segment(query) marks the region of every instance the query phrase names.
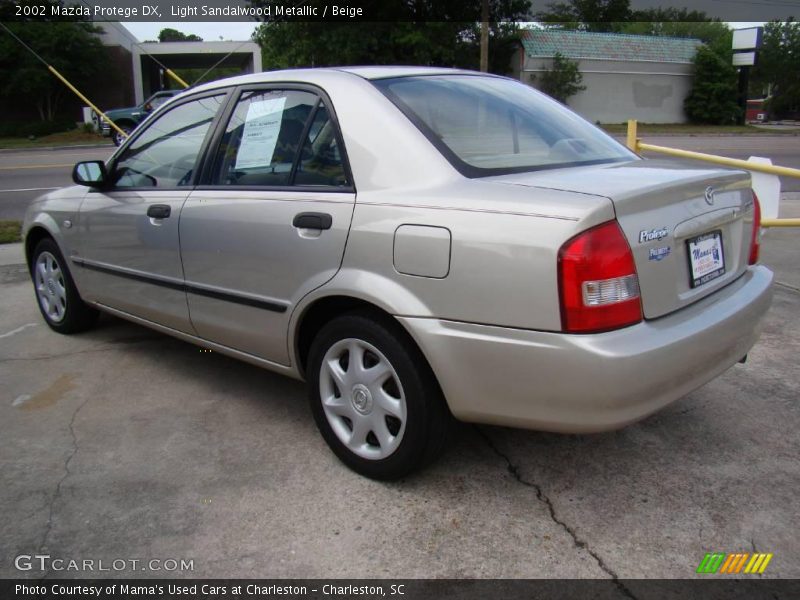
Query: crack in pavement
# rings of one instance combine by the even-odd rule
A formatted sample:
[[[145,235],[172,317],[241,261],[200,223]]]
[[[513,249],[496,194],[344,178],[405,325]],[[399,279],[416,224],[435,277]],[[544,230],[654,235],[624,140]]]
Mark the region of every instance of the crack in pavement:
[[[499,450],[487,433],[476,426],[475,428],[479,435],[486,443],[492,451],[506,463],[507,470],[518,483],[533,489],[538,500],[547,507],[551,520],[560,526],[571,538],[575,547],[586,551],[596,562],[601,570],[605,572],[623,595],[632,600],[636,600],[636,596],[621,582],[616,572],[608,566],[602,558],[584,540],[580,539],[574,529],[556,515],[555,507],[549,497],[545,495],[540,485],[524,479],[519,471],[519,467],[513,464],[508,456]]]
[[[45,528],[41,543],[39,545],[38,554],[42,554],[45,548],[53,526],[54,508],[55,503],[61,495],[61,489],[64,482],[69,476],[71,472],[69,468],[70,463],[78,452],[79,448],[77,437],[74,429],[74,425],[78,414],[88,402],[90,398],[87,398],[77,407],[72,416],[68,426],[72,439],[73,446],[71,452],[64,462],[64,474],[58,482],[49,503],[48,519]],[[49,573],[49,567],[43,574],[41,579],[45,579]]]

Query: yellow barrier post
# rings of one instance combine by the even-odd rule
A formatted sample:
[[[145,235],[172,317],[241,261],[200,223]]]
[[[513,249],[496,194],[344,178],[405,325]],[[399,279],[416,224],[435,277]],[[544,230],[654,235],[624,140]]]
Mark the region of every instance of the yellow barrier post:
[[[627,123],[627,139],[626,144],[629,149],[634,152],[638,152],[638,141],[637,135],[638,125],[637,120],[633,119],[629,119]]]
[[[800,178],[800,169],[758,163],[697,152],[678,149],[660,146],[639,142],[637,147],[643,151],[651,151],[681,158],[695,159],[731,167],[752,171],[757,171],[782,176]]]
[[[53,67],[51,65],[47,65],[48,69],[82,100],[87,104],[104,120],[119,133],[126,139],[129,135],[125,132],[110,119],[98,108],[65,78]]]
[[[800,227],[800,218],[784,218],[782,219],[762,219],[761,226],[766,228],[773,227]]]

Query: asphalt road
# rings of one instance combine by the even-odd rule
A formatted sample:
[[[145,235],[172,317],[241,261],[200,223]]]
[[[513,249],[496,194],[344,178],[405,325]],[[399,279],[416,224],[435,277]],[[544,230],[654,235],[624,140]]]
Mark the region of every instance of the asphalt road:
[[[108,146],[104,148],[75,148],[55,150],[0,151],[0,219],[21,219],[30,200],[52,188],[71,184],[71,171],[74,163],[82,160],[107,159],[114,147]],[[781,134],[770,135],[724,136],[652,136],[645,139],[649,143],[744,159],[753,155],[771,158],[774,164],[796,168],[800,168],[800,136]],[[800,191],[800,179],[782,178],[782,191]],[[654,158],[664,156],[652,154]]]
[[[54,150],[0,150],[0,219],[22,219],[26,208],[30,201],[50,190],[72,184],[71,177],[72,168],[76,162],[88,160],[106,160],[115,148],[111,145],[98,148],[66,148]]]
[[[417,475],[391,485],[367,480],[344,468],[327,448],[314,427],[302,384],[116,319],[104,316],[96,329],[78,336],[57,336],[42,323],[22,261],[20,244],[0,248],[0,440],[0,577],[92,577],[92,572],[17,571],[13,557],[40,553],[63,559],[124,560],[125,568],[102,576],[240,577],[565,578],[692,578],[705,552],[773,552],[765,578],[800,578],[800,437],[800,378],[796,362],[800,347],[800,237],[789,229],[768,231],[763,241],[763,262],[775,269],[778,283],[762,337],[746,362],[652,417],[617,432],[598,435],[559,435],[463,424],[441,460]],[[130,560],[192,560],[192,571],[139,571]],[[607,597],[644,598],[639,581],[618,583]],[[800,193],[785,197],[781,217],[800,216]]]

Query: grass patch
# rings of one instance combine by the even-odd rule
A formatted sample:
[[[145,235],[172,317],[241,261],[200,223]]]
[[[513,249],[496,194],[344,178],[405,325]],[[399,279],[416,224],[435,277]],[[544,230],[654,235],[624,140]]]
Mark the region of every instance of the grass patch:
[[[22,222],[18,220],[0,220],[0,244],[15,243],[21,241],[21,232]]]
[[[797,130],[792,131],[790,127],[784,130],[776,129],[764,129],[749,125],[722,125],[718,126],[710,125],[675,124],[658,124],[638,123],[638,135],[655,134],[695,135],[718,134],[733,134],[737,135],[746,134],[765,135],[776,134],[780,135],[787,134],[798,134]],[[627,123],[618,124],[600,124],[599,126],[607,132],[614,135],[627,134]]]
[[[0,137],[0,148],[4,149],[17,148],[30,148],[56,146],[64,146],[90,144],[101,144],[105,143],[111,145],[110,138],[105,138],[99,134],[86,132],[80,129],[70,131],[50,134],[30,140],[27,138],[5,137]]]

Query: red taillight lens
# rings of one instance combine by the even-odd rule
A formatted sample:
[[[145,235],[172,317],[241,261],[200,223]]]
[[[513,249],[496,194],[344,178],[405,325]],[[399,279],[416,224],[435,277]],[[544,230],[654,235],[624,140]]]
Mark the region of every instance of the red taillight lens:
[[[561,247],[558,257],[559,287],[563,330],[567,332],[582,333],[606,331],[631,325],[642,321],[642,315],[638,279],[631,249],[617,221],[609,221],[586,231],[569,240]]]
[[[757,263],[759,258],[760,246],[761,211],[760,207],[760,203],[755,192],[753,191],[754,208],[753,221],[753,226],[751,234],[751,244],[748,265],[753,265]]]

